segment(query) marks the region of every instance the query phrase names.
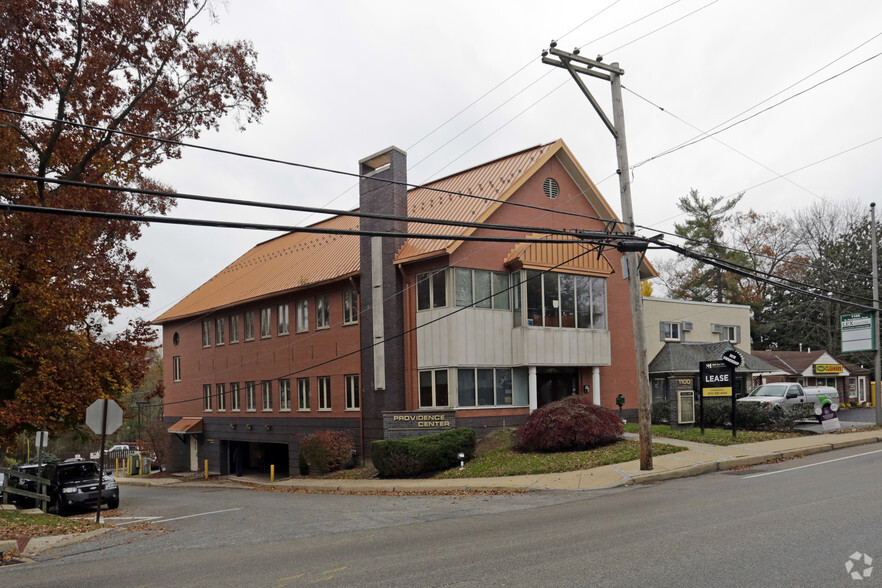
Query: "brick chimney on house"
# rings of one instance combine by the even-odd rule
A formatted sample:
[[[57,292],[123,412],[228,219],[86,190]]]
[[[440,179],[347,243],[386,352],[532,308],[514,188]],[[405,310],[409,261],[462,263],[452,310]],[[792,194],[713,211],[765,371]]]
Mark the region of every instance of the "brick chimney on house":
[[[408,224],[403,220],[388,220],[360,218],[360,230],[402,234],[402,237],[360,236],[360,248],[361,362],[362,414],[364,447],[365,455],[370,456],[372,440],[383,439],[383,411],[405,410],[404,338],[400,336],[404,328],[404,299],[402,278],[392,259],[404,243]],[[407,216],[406,153],[394,146],[360,161],[360,212],[392,215],[400,219]]]

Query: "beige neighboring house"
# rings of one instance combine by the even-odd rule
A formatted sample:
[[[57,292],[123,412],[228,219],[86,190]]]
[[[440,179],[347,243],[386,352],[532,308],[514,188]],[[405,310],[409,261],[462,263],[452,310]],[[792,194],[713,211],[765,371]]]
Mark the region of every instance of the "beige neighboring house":
[[[644,319],[648,362],[654,358],[667,342],[701,342],[706,343],[729,342],[747,353],[751,353],[750,312],[749,306],[720,303],[696,302],[683,300],[648,297],[643,297]]]

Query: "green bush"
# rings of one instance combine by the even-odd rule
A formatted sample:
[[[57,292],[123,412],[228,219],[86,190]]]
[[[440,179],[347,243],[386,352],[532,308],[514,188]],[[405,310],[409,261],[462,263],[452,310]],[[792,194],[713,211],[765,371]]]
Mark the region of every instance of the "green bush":
[[[515,442],[515,449],[522,452],[549,452],[582,450],[612,443],[620,439],[623,431],[621,420],[615,413],[608,409],[593,404],[589,398],[584,396],[571,396],[541,407],[529,415],[525,423],[517,432]]]
[[[348,433],[341,431],[320,431],[300,438],[299,467],[300,473],[304,475],[311,473],[325,473],[338,470],[352,463],[355,450],[354,442]]]
[[[670,411],[669,404],[663,400],[653,401],[651,408],[651,420],[652,424],[670,424]]]
[[[380,476],[386,478],[395,477],[402,478],[419,476],[426,473],[444,470],[459,464],[458,454],[463,453],[466,459],[470,459],[474,454],[476,446],[476,435],[473,429],[465,428],[447,431],[437,434],[407,439],[374,441],[372,445],[372,461]]]
[[[737,428],[744,430],[791,430],[802,421],[814,415],[814,404],[786,405],[782,407],[764,408],[760,403],[748,402],[736,402]],[[704,404],[705,426],[711,428],[724,428],[731,427],[731,398],[704,398]],[[696,425],[700,424],[697,419]]]

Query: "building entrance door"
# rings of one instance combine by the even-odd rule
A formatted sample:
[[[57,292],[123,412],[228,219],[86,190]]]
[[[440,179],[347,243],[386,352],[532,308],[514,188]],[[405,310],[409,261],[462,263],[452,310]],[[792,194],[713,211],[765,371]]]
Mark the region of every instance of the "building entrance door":
[[[190,471],[198,471],[198,445],[197,440],[195,435],[189,435],[190,447]]]
[[[577,368],[539,368],[537,371],[537,405],[540,407],[551,402],[563,399],[568,396],[577,394],[578,390]]]

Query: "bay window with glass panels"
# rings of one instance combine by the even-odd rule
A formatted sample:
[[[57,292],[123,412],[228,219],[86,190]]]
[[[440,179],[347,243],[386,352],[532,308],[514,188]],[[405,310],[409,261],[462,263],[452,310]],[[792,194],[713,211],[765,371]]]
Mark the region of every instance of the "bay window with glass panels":
[[[513,404],[512,385],[512,370],[508,368],[459,368],[457,372],[457,394],[459,407],[488,406],[509,406]]]
[[[510,289],[509,274],[502,272],[493,272],[486,270],[476,270],[465,268],[455,268],[454,273],[455,300],[456,306],[463,307],[473,305],[477,308],[488,308],[510,310]]]
[[[417,277],[417,310],[427,310],[435,308],[441,308],[447,306],[446,297],[446,270],[438,270],[438,271],[419,274]]]
[[[526,326],[538,326],[607,330],[606,307],[606,278],[533,270],[527,270],[522,287],[525,291],[526,311]],[[521,312],[519,296],[515,305],[515,313]]]

